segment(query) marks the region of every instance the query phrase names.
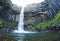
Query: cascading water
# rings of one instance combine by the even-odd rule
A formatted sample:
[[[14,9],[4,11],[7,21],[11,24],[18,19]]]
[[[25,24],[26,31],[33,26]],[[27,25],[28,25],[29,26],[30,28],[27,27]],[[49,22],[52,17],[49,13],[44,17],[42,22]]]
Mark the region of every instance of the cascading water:
[[[22,7],[19,19],[18,30],[18,31],[22,31],[20,32],[24,31],[24,7]]]
[[[22,7],[20,12],[21,12],[19,16],[19,21],[18,26],[18,30],[13,31],[16,32],[21,33],[25,32],[24,29],[24,7]]]

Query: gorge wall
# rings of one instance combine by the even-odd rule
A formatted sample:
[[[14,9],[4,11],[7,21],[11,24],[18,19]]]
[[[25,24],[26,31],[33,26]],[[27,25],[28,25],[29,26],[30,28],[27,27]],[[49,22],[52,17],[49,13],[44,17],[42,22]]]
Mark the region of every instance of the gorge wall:
[[[53,18],[56,13],[60,10],[60,2],[59,4],[60,1],[58,0],[45,0],[45,1],[40,3],[27,5],[25,8],[25,13],[24,11],[25,16],[24,20],[25,18],[24,22],[25,20],[25,25],[29,25],[27,24],[31,25],[35,25],[48,20]]]
[[[22,8],[18,8],[18,6],[14,4],[12,4],[11,0],[0,0],[0,32],[4,32],[13,31],[15,28],[16,30],[18,18],[17,20],[18,17],[19,12],[20,14],[20,9]]]
[[[40,3],[29,4],[25,7],[24,14],[24,21],[25,25],[34,25],[42,23],[53,18],[55,15],[60,9],[60,0],[46,0]],[[11,0],[0,0],[0,19],[1,19],[4,20],[4,24],[1,26],[2,21],[0,20],[0,27],[4,30],[5,29],[5,30],[8,29],[6,30],[11,29],[15,29],[15,26],[16,28],[19,20],[19,16],[21,8],[22,7],[19,7],[15,4],[12,3]],[[7,26],[7,24],[8,24],[8,25]],[[3,29],[3,28],[4,28],[4,29]]]

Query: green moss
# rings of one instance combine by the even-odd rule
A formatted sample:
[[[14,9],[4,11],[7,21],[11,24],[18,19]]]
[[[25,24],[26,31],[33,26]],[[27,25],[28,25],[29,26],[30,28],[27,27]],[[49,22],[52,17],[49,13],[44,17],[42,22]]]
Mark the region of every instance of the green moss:
[[[4,23],[4,22],[1,18],[0,20],[0,25],[1,27]]]
[[[47,21],[45,21],[34,26],[31,26],[31,25],[27,28],[35,28],[33,29],[38,28],[46,28],[48,25],[48,27],[54,23],[56,22],[60,23],[60,11],[56,14],[55,14],[54,18]]]
[[[18,24],[16,22],[10,21],[9,23],[8,21],[9,25],[16,27]]]

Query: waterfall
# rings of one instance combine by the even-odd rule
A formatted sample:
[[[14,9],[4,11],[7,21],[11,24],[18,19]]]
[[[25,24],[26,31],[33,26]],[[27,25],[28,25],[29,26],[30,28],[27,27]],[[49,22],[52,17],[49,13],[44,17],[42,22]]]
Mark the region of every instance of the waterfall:
[[[25,31],[24,28],[24,8],[23,6],[20,12],[19,18],[18,29],[19,30],[15,30],[14,33],[37,33],[35,32]]]
[[[19,6],[19,7],[23,7],[21,8],[20,15],[19,15],[19,22],[18,22],[18,27],[17,28],[18,28],[18,30],[13,31],[13,33],[36,33],[35,32],[31,30],[31,31],[26,31],[24,30],[24,7],[30,4],[39,3],[43,2],[44,0],[38,0],[37,2],[36,0],[19,0],[18,2],[17,0],[11,0],[12,3],[13,3],[13,6],[12,7],[13,7],[13,10],[16,10],[17,11],[17,9],[14,8],[18,8],[18,7],[15,7],[15,5]],[[16,4],[14,5],[14,4]]]
[[[20,12],[19,19],[18,26],[18,30],[13,31],[17,33],[22,33],[27,31],[24,31],[24,7],[22,7]]]
[[[19,12],[21,12],[19,16],[19,20],[18,27],[18,31],[24,31],[24,7],[22,7],[21,11]]]

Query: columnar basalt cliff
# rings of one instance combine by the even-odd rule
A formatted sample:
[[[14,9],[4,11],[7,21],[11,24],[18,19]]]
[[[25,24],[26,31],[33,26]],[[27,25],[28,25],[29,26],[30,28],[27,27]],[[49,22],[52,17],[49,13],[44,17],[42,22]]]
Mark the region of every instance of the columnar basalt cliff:
[[[44,2],[40,3],[28,5],[27,6],[25,9],[25,13],[24,11],[25,17],[25,24],[30,24],[34,25],[42,22],[47,20],[51,19],[51,17],[48,11],[48,3],[47,2]]]
[[[49,27],[50,29],[53,25],[54,27],[54,29],[57,24],[59,26],[60,23],[58,22],[59,20],[59,16],[60,18],[58,10],[59,12],[60,9],[60,2],[59,4],[60,0],[46,0],[44,1],[40,3],[38,3],[30,4],[25,7],[25,13],[24,11],[25,17],[24,22],[25,20],[25,25],[27,28],[32,29],[39,29],[40,27],[40,29],[43,28],[41,29],[48,28]],[[57,28],[59,28],[58,26]],[[26,25],[27,25],[28,26],[26,26]],[[57,29],[55,29],[55,30],[56,30]],[[41,30],[39,30],[39,31],[40,31]]]
[[[18,19],[17,19],[20,12],[21,6],[19,9],[17,5],[13,4],[12,4],[11,0],[0,0],[0,31],[3,32],[13,31],[13,30],[17,28],[14,28],[18,26],[17,25]]]
[[[43,24],[47,24],[51,26],[52,24],[54,25],[54,24],[59,24],[57,23],[58,22],[53,19],[54,17],[57,17],[56,19],[59,18],[59,16],[57,17],[56,13],[57,14],[58,11],[60,10],[60,0],[46,0],[40,3],[29,4],[26,6],[24,10],[24,23],[25,23],[25,27],[27,25],[29,26],[29,25],[33,25],[33,27],[31,26],[30,28],[33,28],[34,29],[34,26],[35,28],[40,28],[44,26],[40,26],[40,24],[41,24],[47,27],[49,27]],[[19,21],[19,14],[20,14],[21,7],[18,7],[16,4],[12,4],[11,0],[2,0],[0,1],[0,21],[1,23],[0,24],[3,24],[3,25],[0,25],[1,26],[1,28],[4,28],[3,30],[5,29],[6,30],[6,29],[9,30],[11,27],[14,31],[15,27],[17,27],[18,21]],[[4,23],[3,23],[3,20],[4,20]],[[51,22],[50,20],[52,20]],[[7,24],[9,24],[7,25]],[[11,25],[9,26],[9,25]],[[36,26],[36,25],[38,25]],[[5,28],[4,27],[5,26]],[[53,21],[54,21],[54,22]],[[38,27],[37,27],[38,26]],[[8,28],[9,28],[9,29]]]
[[[53,18],[56,13],[57,13],[60,8],[59,6],[60,6],[58,1],[57,0],[53,1],[55,0],[45,0],[45,1],[40,3],[32,4],[26,6],[24,14],[25,14],[25,24],[33,24],[31,25],[37,24],[42,22]],[[58,2],[58,3],[57,4],[57,2]]]

